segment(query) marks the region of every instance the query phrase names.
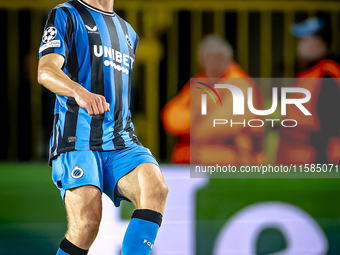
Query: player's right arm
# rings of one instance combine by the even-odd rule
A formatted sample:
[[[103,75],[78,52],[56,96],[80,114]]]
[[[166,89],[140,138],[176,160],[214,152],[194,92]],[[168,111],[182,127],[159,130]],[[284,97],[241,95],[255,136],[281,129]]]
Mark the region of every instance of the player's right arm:
[[[67,8],[63,7],[57,7],[52,10],[49,15],[46,23],[42,40],[39,50],[39,54],[40,58],[38,66],[38,82],[54,93],[61,96],[74,97],[79,106],[85,108],[90,116],[104,113],[104,112],[109,111],[109,106],[104,97],[101,95],[91,93],[78,83],[70,79],[62,70],[65,60],[67,60],[71,48],[70,46],[75,38],[74,27],[74,20]]]
[[[79,84],[71,80],[61,69],[64,63],[64,58],[61,54],[52,53],[44,56],[40,58],[38,66],[38,82],[45,87],[54,93],[63,96],[74,97],[79,106],[85,108],[90,116],[95,115],[102,114],[109,111],[109,105],[106,101],[104,96],[92,93],[87,90]]]

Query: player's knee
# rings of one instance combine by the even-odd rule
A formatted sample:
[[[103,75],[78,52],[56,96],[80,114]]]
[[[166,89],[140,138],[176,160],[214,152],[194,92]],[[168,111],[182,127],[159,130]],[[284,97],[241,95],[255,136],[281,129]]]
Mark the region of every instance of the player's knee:
[[[86,234],[86,236],[90,239],[94,238],[97,234],[99,230],[100,223],[100,219],[86,219],[80,223],[81,231]]]
[[[90,235],[90,236],[94,234],[95,235],[97,234],[99,229],[101,218],[101,216],[99,215],[93,214],[91,215],[87,215],[87,217],[84,217],[80,218],[74,222],[72,223],[74,224],[69,223],[69,228],[77,228],[80,233],[86,233],[86,235]]]
[[[166,199],[169,192],[169,189],[167,185],[163,182],[162,193],[164,199],[162,200],[165,200]]]
[[[155,200],[155,202],[162,202],[166,200],[169,190],[167,185],[163,181],[159,181],[153,185],[149,188],[149,192],[148,193],[149,199]]]

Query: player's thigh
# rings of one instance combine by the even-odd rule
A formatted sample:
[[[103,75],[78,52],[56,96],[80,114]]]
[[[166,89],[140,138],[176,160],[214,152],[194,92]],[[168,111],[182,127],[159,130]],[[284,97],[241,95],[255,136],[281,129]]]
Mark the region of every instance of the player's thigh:
[[[95,230],[99,226],[102,214],[102,195],[101,190],[97,187],[91,185],[88,185],[66,190],[64,200],[69,224],[69,228],[77,228],[90,227]]]
[[[66,190],[71,190],[83,186],[90,185],[98,187],[98,189],[103,190],[103,172],[102,161],[99,153],[94,151],[72,151],[61,154],[55,159],[53,160],[52,167],[52,178],[55,184],[60,191],[62,199],[64,200]]]
[[[120,194],[132,201],[135,205],[136,209],[150,209],[158,211],[162,213],[164,209],[165,200],[168,192],[168,188],[164,181],[164,177],[159,167],[152,163],[145,163],[138,165],[135,169],[124,176],[118,181],[118,190]]]
[[[95,227],[101,219],[101,202],[102,180],[102,165],[101,158],[98,152],[88,151],[71,151],[60,155],[53,162],[53,179],[60,191],[65,204],[69,225],[72,228],[80,228],[85,227],[82,225],[90,225]]]

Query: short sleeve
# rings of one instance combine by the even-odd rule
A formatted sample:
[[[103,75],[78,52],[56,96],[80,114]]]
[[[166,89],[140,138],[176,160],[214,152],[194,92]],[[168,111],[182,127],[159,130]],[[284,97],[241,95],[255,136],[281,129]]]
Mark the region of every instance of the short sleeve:
[[[41,44],[39,50],[39,58],[50,53],[56,53],[62,55],[66,60],[68,55],[70,48],[73,30],[73,23],[71,15],[60,8],[54,8],[50,13],[47,20],[44,30]]]
[[[139,43],[139,37],[136,33],[136,37],[134,45],[134,55],[136,55],[137,48]]]

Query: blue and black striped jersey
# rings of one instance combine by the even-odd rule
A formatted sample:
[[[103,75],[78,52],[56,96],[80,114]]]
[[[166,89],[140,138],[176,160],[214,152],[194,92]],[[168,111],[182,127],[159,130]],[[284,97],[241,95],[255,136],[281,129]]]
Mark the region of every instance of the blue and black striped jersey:
[[[61,153],[77,150],[98,150],[96,151],[123,149],[140,143],[134,133],[134,127],[131,119],[130,102],[132,75],[135,58],[136,49],[139,41],[138,36],[131,26],[115,13],[105,12],[95,8],[80,0],[72,0],[54,8],[49,15],[39,51],[39,58],[52,52],[62,55],[65,60],[62,69],[69,78],[85,87],[88,91],[105,96],[106,100],[110,105],[110,112],[95,116],[89,116],[86,110],[78,105],[74,98],[56,95],[55,112],[52,136],[50,142],[50,162]]]

